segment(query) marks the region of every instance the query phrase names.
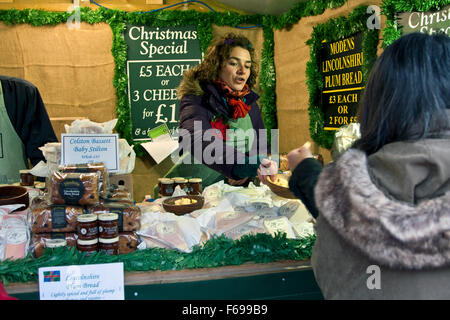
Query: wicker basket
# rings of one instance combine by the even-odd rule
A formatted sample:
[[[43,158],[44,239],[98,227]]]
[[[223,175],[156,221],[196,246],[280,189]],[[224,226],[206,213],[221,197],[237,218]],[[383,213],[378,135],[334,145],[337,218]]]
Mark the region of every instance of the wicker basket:
[[[177,215],[185,215],[183,214],[189,213],[202,208],[204,204],[204,198],[203,196],[195,195],[183,195],[185,196],[180,196],[172,197],[165,199],[162,203],[163,207],[165,211],[173,213]],[[192,204],[180,205],[175,205],[175,201],[183,198],[193,199],[197,200],[197,202]]]
[[[270,188],[272,192],[281,197],[291,199],[297,199],[297,197],[291,192],[289,188],[281,186],[276,184],[268,177],[267,180],[267,184],[269,188]],[[289,180],[290,176],[283,174],[279,174],[276,176],[282,179]]]

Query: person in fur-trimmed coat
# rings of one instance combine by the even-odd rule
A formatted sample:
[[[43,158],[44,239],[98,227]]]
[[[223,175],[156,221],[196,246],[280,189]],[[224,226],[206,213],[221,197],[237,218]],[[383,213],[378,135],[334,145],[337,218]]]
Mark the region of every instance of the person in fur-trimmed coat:
[[[213,182],[226,179],[232,185],[246,185],[251,178],[255,177],[259,164],[258,152],[268,150],[260,150],[260,139],[268,139],[259,135],[264,126],[257,102],[259,97],[252,89],[256,82],[257,74],[257,67],[254,56],[254,49],[247,38],[230,33],[218,39],[209,47],[202,63],[186,71],[178,89],[180,129],[180,145],[186,146],[184,139],[188,139],[187,147],[197,163],[201,161],[202,167],[195,170],[209,177],[209,183],[202,182],[204,187]],[[240,128],[246,135],[238,135]],[[186,171],[190,168],[185,165]]]
[[[312,254],[311,261],[316,280],[325,299],[450,299],[450,194],[450,65],[450,38],[444,35],[428,35],[416,33],[403,36],[385,49],[373,67],[366,86],[360,118],[361,138],[349,149],[322,170],[315,164],[310,151],[304,147],[292,151],[288,157],[289,165],[293,170],[289,188],[317,211],[317,221],[315,227],[317,238]]]

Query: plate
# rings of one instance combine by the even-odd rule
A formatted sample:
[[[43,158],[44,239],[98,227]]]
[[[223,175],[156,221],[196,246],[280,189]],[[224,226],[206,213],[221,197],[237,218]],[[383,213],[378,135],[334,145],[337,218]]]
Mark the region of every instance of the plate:
[[[268,176],[267,180],[267,184],[271,191],[277,195],[284,198],[293,199],[298,199],[290,190],[288,187],[281,186],[277,184],[275,184]],[[289,176],[285,174],[277,174],[276,178],[283,179],[287,182],[289,181]]]
[[[204,204],[204,198],[203,196],[195,195],[183,195],[185,196],[180,196],[172,197],[165,199],[162,203],[163,207],[165,211],[173,213],[177,215],[183,215],[202,208]],[[175,205],[175,201],[180,199],[185,198],[197,200],[197,202],[192,204],[179,205]]]

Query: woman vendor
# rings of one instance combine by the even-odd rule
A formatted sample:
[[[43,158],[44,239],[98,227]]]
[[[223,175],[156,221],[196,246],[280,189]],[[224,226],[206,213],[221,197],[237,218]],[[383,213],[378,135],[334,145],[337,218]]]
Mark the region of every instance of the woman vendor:
[[[223,180],[232,185],[246,185],[252,178],[256,177],[259,164],[258,154],[267,153],[267,148],[258,149],[260,145],[266,146],[267,143],[258,143],[259,138],[267,140],[257,101],[259,97],[252,89],[256,82],[257,74],[257,66],[255,62],[254,49],[247,38],[230,33],[217,40],[209,47],[202,63],[186,71],[178,90],[178,96],[180,100],[179,114],[180,124],[180,148],[183,155],[183,164],[179,164],[177,169],[170,172],[172,176],[202,176],[204,186]],[[195,157],[186,156],[186,149]]]

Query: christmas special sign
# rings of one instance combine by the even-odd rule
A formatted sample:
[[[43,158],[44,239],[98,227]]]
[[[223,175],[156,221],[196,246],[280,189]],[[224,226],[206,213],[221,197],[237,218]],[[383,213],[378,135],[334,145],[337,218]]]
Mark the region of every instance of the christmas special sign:
[[[398,21],[402,28],[402,34],[405,35],[410,33],[417,32],[426,33],[431,35],[439,33],[443,33],[450,36],[450,5],[449,5],[438,11],[418,12],[404,12],[398,14]]]
[[[149,132],[154,128],[166,123],[173,138],[178,138],[178,112],[179,102],[177,98],[177,88],[185,71],[201,62],[202,54],[196,26],[165,27],[157,27],[128,25],[125,30],[124,37],[128,46],[127,59],[128,95],[131,113],[133,141],[150,141]]]
[[[361,32],[350,37],[329,43],[324,42],[320,52],[320,62],[321,72],[323,76],[322,105],[322,110],[324,114],[324,130],[338,130],[341,126],[350,124],[357,121],[356,116],[364,87],[364,82],[362,68],[364,56],[362,50],[362,41],[363,33]]]

